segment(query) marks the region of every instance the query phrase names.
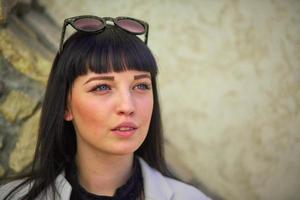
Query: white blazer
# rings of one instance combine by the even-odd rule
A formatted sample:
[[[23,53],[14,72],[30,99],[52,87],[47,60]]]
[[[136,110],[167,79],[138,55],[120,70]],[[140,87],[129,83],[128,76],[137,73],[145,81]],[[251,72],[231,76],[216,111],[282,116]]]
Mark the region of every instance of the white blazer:
[[[144,183],[145,200],[212,200],[195,188],[189,185],[170,178],[164,176],[158,171],[150,167],[143,159],[139,158],[141,166]],[[55,184],[57,188],[60,195],[55,198],[61,200],[69,200],[71,195],[72,187],[66,179],[63,172],[55,179]],[[6,194],[20,182],[20,180],[14,181],[0,187],[0,200],[3,200]],[[47,192],[35,199],[36,200],[53,199],[52,192],[48,187]],[[27,193],[30,186],[28,185],[25,187],[14,196],[13,200],[17,200],[21,197]]]

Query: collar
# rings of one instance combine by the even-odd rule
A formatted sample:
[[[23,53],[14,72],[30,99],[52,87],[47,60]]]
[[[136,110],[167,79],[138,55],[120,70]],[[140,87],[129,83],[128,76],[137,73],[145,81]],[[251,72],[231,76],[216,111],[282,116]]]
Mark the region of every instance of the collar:
[[[173,190],[171,188],[167,182],[166,177],[163,176],[160,172],[155,169],[150,167],[142,158],[138,157],[141,167],[143,178],[144,184],[144,188],[145,200],[171,200],[174,194]],[[62,172],[56,179],[55,184],[57,188],[60,195],[60,200],[69,200],[70,198],[72,188],[70,184],[66,179],[65,176],[65,172]]]
[[[139,160],[141,165],[143,178],[144,178],[144,185],[145,199],[148,200],[169,200],[171,199],[173,195],[173,191],[167,182],[165,177],[158,171],[155,169],[150,167],[143,159],[139,157]]]

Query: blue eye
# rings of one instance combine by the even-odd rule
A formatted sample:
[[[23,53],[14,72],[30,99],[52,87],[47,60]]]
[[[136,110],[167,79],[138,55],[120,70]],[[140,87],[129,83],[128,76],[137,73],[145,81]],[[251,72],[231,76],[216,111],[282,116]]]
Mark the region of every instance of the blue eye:
[[[149,84],[141,83],[143,84],[139,84],[134,87],[140,90],[150,90],[151,89],[151,85]]]
[[[98,85],[91,90],[94,91],[104,91],[111,90],[110,86],[109,86],[105,84],[100,84],[102,85]]]

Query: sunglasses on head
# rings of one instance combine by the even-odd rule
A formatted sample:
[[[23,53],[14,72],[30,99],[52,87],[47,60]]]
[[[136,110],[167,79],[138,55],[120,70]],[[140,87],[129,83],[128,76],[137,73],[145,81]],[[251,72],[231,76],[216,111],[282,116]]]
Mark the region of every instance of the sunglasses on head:
[[[118,17],[114,18],[108,17],[100,17],[89,15],[81,15],[83,16],[78,16],[65,19],[64,21],[59,48],[59,52],[61,52],[63,47],[64,37],[66,29],[66,27],[69,23],[75,30],[88,33],[96,33],[100,32],[104,30],[106,26],[106,22],[109,21],[113,22],[115,26],[116,26],[132,34],[137,35],[145,34],[145,36],[144,43],[147,44],[148,36],[149,25],[145,22],[140,20],[128,17]]]

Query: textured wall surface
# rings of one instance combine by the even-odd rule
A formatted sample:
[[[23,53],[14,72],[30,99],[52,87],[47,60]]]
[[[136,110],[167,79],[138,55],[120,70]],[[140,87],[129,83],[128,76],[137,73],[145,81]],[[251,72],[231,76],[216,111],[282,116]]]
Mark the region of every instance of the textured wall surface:
[[[13,28],[9,25],[0,29],[0,176],[10,174],[14,174],[22,171],[31,163],[35,146],[37,133],[39,114],[40,116],[39,108],[41,104],[44,91],[44,87],[47,79],[51,64],[49,59],[41,54],[40,48],[35,48],[37,41],[31,38],[26,38],[24,29],[20,30]]]
[[[149,45],[157,59],[160,67],[159,86],[166,135],[168,143],[168,162],[173,163],[181,163],[188,175],[201,184],[210,191],[227,200],[296,200],[300,199],[300,69],[300,1],[296,0],[251,0],[191,0],[185,1],[175,0],[131,1],[61,0],[39,0],[40,4],[46,7],[46,11],[60,26],[64,18],[82,14],[94,14],[100,16],[130,16],[143,19],[150,23]],[[2,140],[0,135],[0,150]],[[38,78],[33,74],[33,78]]]

